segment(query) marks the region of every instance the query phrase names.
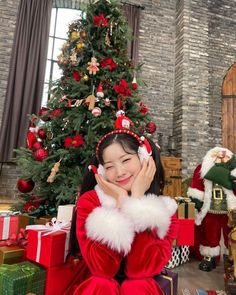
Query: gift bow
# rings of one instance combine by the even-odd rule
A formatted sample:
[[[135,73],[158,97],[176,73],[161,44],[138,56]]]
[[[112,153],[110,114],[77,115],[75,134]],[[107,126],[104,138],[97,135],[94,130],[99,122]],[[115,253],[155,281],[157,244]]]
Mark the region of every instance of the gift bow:
[[[179,203],[187,203],[191,202],[191,199],[188,197],[177,196],[179,197],[175,197],[176,202]]]
[[[54,216],[51,221],[52,222],[49,222],[44,225],[28,225],[26,226],[26,230],[31,230],[29,229],[40,231],[47,231],[47,233],[42,234],[44,235],[48,235],[58,231],[66,231],[70,230],[71,224],[70,222],[60,221],[58,221]]]
[[[28,241],[27,240],[27,234],[25,229],[21,228],[19,233],[17,234],[14,233],[10,235],[9,239],[2,241],[0,241],[0,246],[14,246],[16,245],[26,249]]]

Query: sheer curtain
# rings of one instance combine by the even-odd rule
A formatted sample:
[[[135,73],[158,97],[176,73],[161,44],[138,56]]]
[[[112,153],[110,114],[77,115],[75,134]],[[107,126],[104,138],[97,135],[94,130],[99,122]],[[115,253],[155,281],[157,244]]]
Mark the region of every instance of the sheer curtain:
[[[40,109],[46,63],[49,30],[50,28],[50,21],[52,6],[52,0],[21,0],[19,6],[15,33],[11,59],[4,109],[0,133],[0,161],[4,162],[11,161],[14,155],[13,149],[18,148],[25,145],[26,136],[28,128],[27,114],[37,113]]]
[[[130,53],[131,59],[133,60],[133,64],[136,66],[138,63],[138,56],[139,40],[139,36],[140,18],[140,14],[142,7],[129,4],[125,3],[124,2],[122,7],[124,12],[124,13],[127,18],[129,27],[131,28],[131,30],[133,38],[128,44],[128,49]]]

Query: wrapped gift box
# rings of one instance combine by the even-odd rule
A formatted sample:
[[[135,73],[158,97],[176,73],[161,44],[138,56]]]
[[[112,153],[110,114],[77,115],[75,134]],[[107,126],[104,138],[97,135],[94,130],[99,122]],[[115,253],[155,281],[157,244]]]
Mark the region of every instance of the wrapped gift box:
[[[10,295],[25,295],[29,293],[33,293],[39,295],[44,295],[45,277],[45,270],[34,264],[27,261],[19,263],[10,265],[4,264],[0,266],[0,294],[5,295],[3,294]]]
[[[189,246],[193,246],[194,244],[194,219],[179,219],[179,228],[178,235],[176,241],[176,245],[180,246],[184,245]]]
[[[73,204],[70,204],[66,205],[62,205],[58,206],[57,220],[62,221],[71,222],[73,214],[75,207],[75,205]]]
[[[0,248],[0,264],[12,264],[17,263],[21,261],[22,261],[23,255],[25,250],[22,248],[18,246],[3,246],[1,247]]]
[[[37,218],[35,219],[34,224],[41,225],[45,225],[47,223],[51,222],[51,221],[53,217],[54,216],[48,215],[44,216],[41,216],[43,217]]]
[[[18,230],[18,216],[13,216],[5,215],[7,216],[0,215],[0,240],[7,240],[11,235],[16,234],[17,234]]]
[[[195,217],[195,204],[192,202],[183,202],[178,204],[177,215],[179,219],[187,218],[192,219],[196,218]]]
[[[70,259],[69,261],[61,265],[55,266],[56,267],[51,267],[47,269],[46,281],[45,294],[43,295],[64,295],[67,289],[73,285],[75,280],[79,284],[87,278],[90,274],[90,273],[86,264],[83,260],[78,260]],[[69,295],[74,294],[72,293],[68,293]]]
[[[177,295],[178,287],[178,274],[173,272],[169,270],[165,270],[159,275],[154,277],[154,278],[163,291],[165,295]]]
[[[66,255],[68,251],[69,241],[69,231],[62,231],[50,232],[49,235],[47,231],[38,230],[28,230],[28,238],[27,257],[28,259],[36,262],[46,267],[50,267],[58,265],[64,263]]]
[[[30,216],[26,214],[21,214],[19,215],[18,216],[18,229],[22,229],[21,228],[25,229],[27,225],[31,225],[36,223],[35,222],[36,217]]]
[[[189,261],[190,247],[188,246],[175,246],[177,247],[172,247],[172,254],[171,258],[166,266],[166,268],[171,269],[176,267],[180,265]]]

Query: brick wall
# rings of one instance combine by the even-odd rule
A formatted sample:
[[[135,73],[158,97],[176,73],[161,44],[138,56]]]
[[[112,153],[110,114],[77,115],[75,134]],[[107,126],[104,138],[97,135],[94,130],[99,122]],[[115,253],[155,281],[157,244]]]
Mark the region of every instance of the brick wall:
[[[197,163],[201,161],[207,150],[216,146],[221,145],[221,88],[224,76],[229,68],[236,60],[236,36],[234,33],[236,26],[236,21],[234,17],[236,6],[236,1],[223,1],[177,0],[176,50],[176,57],[175,61],[176,65],[175,88],[174,126],[173,130],[179,151],[183,159],[183,176],[190,176]]]
[[[173,134],[177,151],[183,160],[183,178],[191,176],[194,168],[204,155],[208,149],[221,144],[221,87],[223,79],[228,69],[236,61],[236,36],[234,32],[236,28],[236,21],[234,16],[236,11],[236,0],[211,0],[207,1],[199,0],[140,0],[132,2],[146,7],[141,12],[140,37],[140,61],[145,63],[143,67],[142,77],[147,85],[142,89],[143,97],[149,107],[154,120],[158,127],[157,132],[163,134],[163,140],[162,144],[163,154],[168,154],[168,137]],[[0,120],[2,116],[12,42],[16,18],[17,5],[18,1],[2,1],[0,3]],[[6,167],[0,178],[0,196],[4,194],[14,198],[15,177],[16,167]],[[9,184],[4,187],[4,179],[8,179]]]

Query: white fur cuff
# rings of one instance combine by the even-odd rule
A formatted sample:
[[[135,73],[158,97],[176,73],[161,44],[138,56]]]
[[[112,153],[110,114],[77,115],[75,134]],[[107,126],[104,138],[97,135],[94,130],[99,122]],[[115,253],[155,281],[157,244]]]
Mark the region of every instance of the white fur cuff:
[[[100,207],[94,209],[87,219],[85,224],[87,236],[93,240],[97,241],[103,244],[105,244],[110,248],[119,252],[124,252],[126,255],[129,251],[134,237],[134,229],[132,223],[116,209],[111,209]]]
[[[204,192],[199,190],[198,189],[189,187],[187,193],[188,197],[196,198],[197,199],[201,201],[202,201],[204,196]]]
[[[172,199],[168,197],[158,197],[152,194],[147,195],[141,198],[125,198],[122,204],[121,209],[125,216],[127,216],[133,222],[134,226],[136,232],[141,232],[147,230],[145,229],[150,229],[157,228],[157,233],[160,238],[164,238],[169,228],[171,220],[171,216],[176,212],[177,206],[176,202]]]
[[[231,172],[230,174],[234,177],[236,177],[236,168],[234,168]]]
[[[203,256],[211,256],[211,257],[220,255],[220,246],[212,247],[200,245],[199,251],[200,249],[200,254]]]

